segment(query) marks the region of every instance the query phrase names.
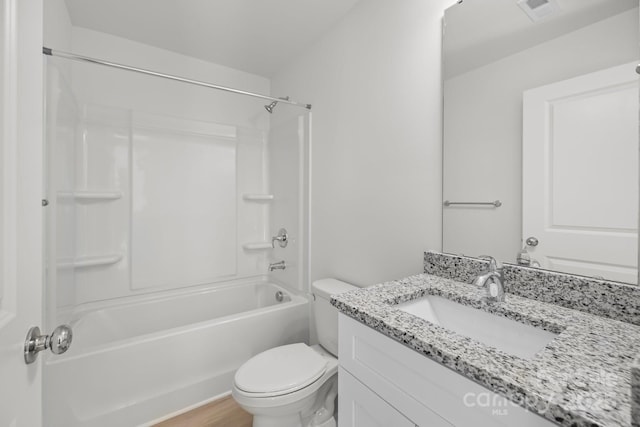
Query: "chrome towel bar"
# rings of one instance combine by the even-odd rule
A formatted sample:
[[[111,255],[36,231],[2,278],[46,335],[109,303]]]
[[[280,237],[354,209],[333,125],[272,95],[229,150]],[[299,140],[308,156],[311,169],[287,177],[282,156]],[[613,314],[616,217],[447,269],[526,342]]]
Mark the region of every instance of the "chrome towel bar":
[[[443,203],[444,206],[447,207],[454,205],[470,205],[489,206],[493,206],[497,208],[501,206],[502,206],[502,202],[500,200],[496,200],[491,202],[452,202],[446,199]]]

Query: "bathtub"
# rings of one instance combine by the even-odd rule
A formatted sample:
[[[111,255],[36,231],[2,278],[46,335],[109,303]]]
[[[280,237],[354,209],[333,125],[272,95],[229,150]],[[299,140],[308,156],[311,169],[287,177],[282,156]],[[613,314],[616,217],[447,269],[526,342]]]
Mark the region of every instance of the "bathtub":
[[[185,294],[160,297],[145,297],[133,302],[79,311],[69,316],[74,334],[72,346],[67,353],[57,356],[47,355],[44,365],[44,418],[46,426],[67,427],[93,426],[118,427],[145,425],[186,408],[197,406],[231,390],[234,373],[241,364],[258,353],[271,347],[308,340],[308,300],[271,283],[255,282],[219,286]]]

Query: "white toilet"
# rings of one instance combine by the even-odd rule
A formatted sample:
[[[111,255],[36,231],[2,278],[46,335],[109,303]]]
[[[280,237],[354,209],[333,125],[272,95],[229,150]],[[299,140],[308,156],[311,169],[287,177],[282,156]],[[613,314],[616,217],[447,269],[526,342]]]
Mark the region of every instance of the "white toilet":
[[[338,312],[329,302],[330,296],[355,289],[353,285],[333,279],[324,279],[313,282],[312,288],[315,298],[313,308],[320,345],[309,346],[303,343],[290,344],[267,350],[253,357],[240,367],[236,373],[232,394],[239,405],[254,416],[253,427],[336,427],[336,421],[333,415],[335,399],[337,395],[338,347]]]

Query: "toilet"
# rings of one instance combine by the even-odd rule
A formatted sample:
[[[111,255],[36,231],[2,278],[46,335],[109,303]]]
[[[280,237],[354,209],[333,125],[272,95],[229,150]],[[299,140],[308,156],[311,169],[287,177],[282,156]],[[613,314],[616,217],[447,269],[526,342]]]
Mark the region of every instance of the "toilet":
[[[245,410],[253,415],[253,427],[337,427],[334,415],[334,403],[337,396],[338,348],[338,312],[329,302],[330,296],[352,290],[357,287],[335,279],[322,279],[311,284],[314,297],[313,310],[317,328],[319,345],[308,346],[305,342],[285,345],[267,350],[255,356],[242,365],[236,372],[232,394],[237,403]]]

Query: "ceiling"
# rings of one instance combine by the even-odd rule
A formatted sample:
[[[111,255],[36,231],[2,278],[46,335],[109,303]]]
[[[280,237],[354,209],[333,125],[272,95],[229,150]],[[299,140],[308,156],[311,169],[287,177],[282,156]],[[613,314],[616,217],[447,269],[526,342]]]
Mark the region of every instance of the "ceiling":
[[[558,13],[534,23],[517,4],[517,0],[464,0],[446,10],[445,15],[444,46],[445,76],[449,78],[544,42],[604,19],[638,7],[638,0],[557,0],[560,9]]]
[[[358,0],[102,0],[65,0],[73,25],[87,28],[121,37],[267,77],[271,76],[321,36],[351,10]]]

